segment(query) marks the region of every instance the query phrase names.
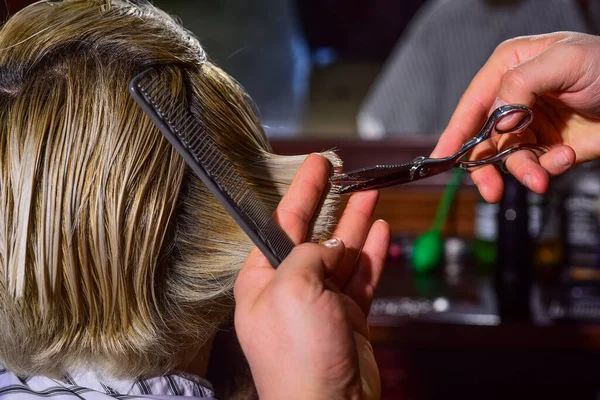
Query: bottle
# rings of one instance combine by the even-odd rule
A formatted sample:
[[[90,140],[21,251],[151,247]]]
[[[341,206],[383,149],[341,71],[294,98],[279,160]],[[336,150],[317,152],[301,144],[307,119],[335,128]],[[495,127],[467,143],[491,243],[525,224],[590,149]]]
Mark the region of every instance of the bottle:
[[[532,265],[535,280],[541,283],[552,284],[556,283],[560,279],[560,274],[564,264],[564,246],[562,222],[563,223],[561,208],[562,195],[556,181],[552,180],[546,195],[540,195],[530,191],[528,195],[529,209],[529,232],[533,242],[533,258]]]
[[[500,205],[497,219],[498,223],[498,237],[497,260],[495,275],[495,286],[498,303],[498,310],[501,320],[521,321],[529,319],[530,315],[529,301],[530,297],[532,254],[532,244],[529,232],[529,224],[527,194],[529,190],[511,175],[504,175],[504,192]]]
[[[589,162],[578,167],[569,174],[568,179],[569,184],[564,200],[564,213],[565,225],[564,230],[566,258],[566,280],[600,281],[600,225],[598,205],[600,201],[600,164],[596,162]]]
[[[475,262],[479,268],[485,271],[490,271],[496,263],[497,257],[498,219],[497,221],[499,204],[494,204],[488,203],[479,195],[475,208],[475,223],[474,230],[475,236],[472,248],[472,252]]]
[[[544,195],[539,194],[529,190],[527,192],[528,214],[528,228],[530,237],[534,240],[541,234],[542,228],[544,221],[544,208],[546,199]]]

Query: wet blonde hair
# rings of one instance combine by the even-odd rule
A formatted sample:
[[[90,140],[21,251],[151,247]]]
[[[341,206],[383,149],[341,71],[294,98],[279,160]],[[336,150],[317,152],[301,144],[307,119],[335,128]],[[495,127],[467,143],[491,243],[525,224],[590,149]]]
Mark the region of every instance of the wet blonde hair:
[[[130,98],[126,85],[136,74],[149,67],[158,67],[181,79],[175,90],[186,91],[206,133],[228,154],[270,209],[274,209],[306,156],[284,157],[273,154],[248,96],[236,82],[209,61],[197,40],[167,15],[148,4],[135,4],[122,0],[67,0],[60,2],[38,2],[15,14],[0,31],[0,361],[17,374],[54,376],[90,363],[120,377],[161,374],[184,362],[192,347],[206,343],[233,306],[232,285],[252,243]],[[311,235],[314,241],[326,236],[334,221],[332,214],[339,199],[330,192],[315,219]],[[333,154],[325,154],[334,166],[340,162]]]

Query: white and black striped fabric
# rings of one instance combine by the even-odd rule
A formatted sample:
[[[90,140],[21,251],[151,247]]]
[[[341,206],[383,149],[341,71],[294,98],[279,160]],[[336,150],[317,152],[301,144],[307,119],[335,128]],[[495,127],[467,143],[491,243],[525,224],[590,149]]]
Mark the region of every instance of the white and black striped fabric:
[[[482,67],[497,46],[505,40],[513,37],[561,31],[573,31],[594,33],[593,23],[596,19],[599,0],[593,0],[586,14],[576,0],[429,0],[417,14],[392,53],[361,107],[357,122],[360,135],[364,138],[375,138],[416,134],[426,134],[437,135],[444,130],[461,96],[478,70]]]
[[[210,383],[201,378],[192,375],[176,374],[144,379],[130,380],[102,379],[94,372],[84,372],[66,376],[61,380],[38,376],[28,377],[18,377],[0,365],[0,400],[11,399],[36,400],[43,399],[62,399],[69,400],[73,399],[86,400],[143,399],[172,399],[182,397],[193,399],[214,399]]]

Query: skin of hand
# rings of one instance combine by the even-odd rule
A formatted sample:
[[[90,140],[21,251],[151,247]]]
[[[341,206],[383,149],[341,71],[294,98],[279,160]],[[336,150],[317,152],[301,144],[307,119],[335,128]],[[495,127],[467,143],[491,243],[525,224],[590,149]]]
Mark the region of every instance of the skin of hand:
[[[286,232],[297,245],[276,271],[257,248],[253,250],[239,273],[234,289],[236,302],[235,325],[240,344],[248,360],[257,389],[261,399],[317,399],[380,398],[380,382],[378,370],[370,343],[367,316],[375,290],[382,272],[390,241],[390,226],[384,221],[370,222],[378,196],[376,191],[355,194],[350,198],[331,240],[321,244],[305,243],[310,220],[326,187],[329,168],[327,161],[319,155],[311,155],[306,160],[275,212],[275,217]]]
[[[534,118],[530,127],[522,136],[512,135],[496,135],[473,150],[470,159],[481,159],[518,142],[540,143],[552,149],[538,159],[531,151],[520,151],[510,156],[506,161],[507,170],[529,188],[538,193],[544,193],[547,189],[549,177],[561,174],[574,165],[600,157],[600,37],[573,32],[558,32],[550,34],[515,38],[501,44],[475,77],[461,99],[447,127],[433,152],[431,157],[444,157],[457,151],[462,143],[472,137],[495,108],[505,104],[519,104],[529,106],[534,112]],[[503,191],[503,183],[499,171],[491,165],[472,171],[471,175],[481,194],[489,202],[499,202]],[[515,125],[519,115],[501,120],[498,127],[504,130]]]

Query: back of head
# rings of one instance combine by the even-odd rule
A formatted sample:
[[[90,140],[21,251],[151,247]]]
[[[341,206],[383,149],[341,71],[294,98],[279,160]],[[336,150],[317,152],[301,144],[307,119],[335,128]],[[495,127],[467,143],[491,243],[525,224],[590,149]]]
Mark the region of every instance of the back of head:
[[[185,93],[205,130],[238,167],[270,209],[274,209],[305,156],[285,157],[273,155],[251,102],[242,87],[209,61],[197,40],[165,14],[146,3],[136,4],[122,0],[66,0],[34,3],[11,18],[0,31],[0,321],[0,362],[18,374],[59,375],[78,366],[93,364],[116,376],[136,376],[163,373],[184,362],[191,349],[207,341],[233,306],[231,291],[235,277],[252,245],[240,229],[136,105],[127,92],[128,81],[148,67],[159,67],[178,79],[172,90]],[[332,214],[337,198],[330,193],[314,222],[313,239],[323,237],[334,222]],[[334,155],[327,154],[333,164],[338,162]]]

